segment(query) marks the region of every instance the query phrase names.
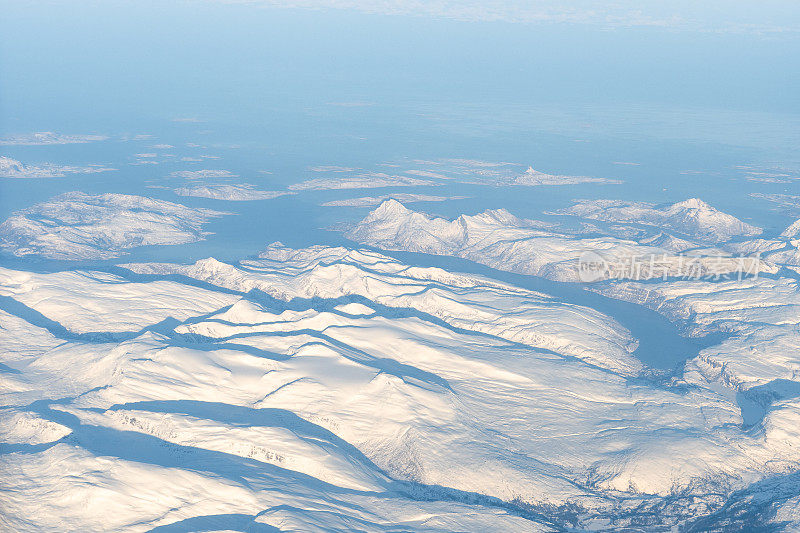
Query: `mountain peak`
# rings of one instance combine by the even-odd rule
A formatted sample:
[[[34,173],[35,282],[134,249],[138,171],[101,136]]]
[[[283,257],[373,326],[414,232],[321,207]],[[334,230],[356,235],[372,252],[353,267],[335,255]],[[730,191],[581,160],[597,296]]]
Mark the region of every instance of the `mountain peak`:
[[[677,202],[671,206],[672,208],[695,209],[713,209],[709,204],[702,200],[698,198],[690,198],[681,202]]]
[[[372,213],[377,216],[383,217],[404,216],[410,213],[411,211],[405,207],[402,203],[392,198],[389,198],[381,203]]]

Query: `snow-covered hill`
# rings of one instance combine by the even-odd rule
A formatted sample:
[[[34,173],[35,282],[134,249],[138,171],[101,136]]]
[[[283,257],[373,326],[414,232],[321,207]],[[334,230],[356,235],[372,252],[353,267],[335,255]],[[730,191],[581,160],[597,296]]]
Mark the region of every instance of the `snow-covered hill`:
[[[91,165],[82,167],[69,165],[59,165],[50,163],[35,165],[29,165],[5,156],[0,156],[0,178],[17,178],[21,179],[36,178],[50,178],[63,177],[68,174],[87,174],[104,172],[116,170],[112,168],[101,165]]]
[[[511,185],[539,186],[546,185],[571,185],[591,183],[598,184],[619,184],[623,183],[621,180],[583,176],[555,175],[542,172],[536,170],[531,166],[525,172],[512,178],[507,182]]]
[[[292,531],[403,530],[448,531],[540,531],[566,528],[653,528],[684,524],[715,511],[800,461],[790,409],[768,414],[757,431],[742,426],[744,412],[732,390],[693,371],[671,383],[651,380],[645,367],[630,354],[636,341],[616,320],[591,309],[483,277],[407,265],[377,253],[319,246],[297,250],[274,244],[257,258],[231,265],[207,258],[192,265],[131,264],[116,273],[72,272],[41,274],[0,270],[0,338],[3,452],[0,456],[0,489],[5,493],[3,523],[8,529],[145,531],[167,525],[190,530],[270,527]]]
[[[640,224],[673,230],[697,239],[710,242],[724,242],[738,236],[754,236],[761,233],[761,229],[746,223],[729,214],[719,211],[700,199],[692,198],[668,206],[658,207],[647,203],[610,200],[592,200],[582,201],[558,213],[579,216],[583,218],[602,221]]]
[[[21,145],[25,146],[50,145],[77,144],[83,144],[87,143],[107,140],[109,137],[102,135],[68,135],[51,132],[37,132],[31,134],[13,135],[0,138],[0,145]]]
[[[518,218],[505,209],[491,210],[475,215],[462,215],[452,221],[409,210],[396,200],[387,200],[349,231],[346,236],[357,242],[389,250],[400,250],[461,257],[502,270],[541,276],[560,281],[578,281],[586,280],[579,269],[583,258],[590,254],[605,262],[605,268],[599,271],[594,279],[637,277],[641,279],[691,275],[718,275],[745,270],[752,273],[757,271],[776,272],[778,268],[768,262],[728,256],[720,250],[712,250],[710,254],[695,253],[690,260],[676,253],[696,245],[659,232],[651,236],[640,235],[639,241],[613,236],[590,237],[561,230],[550,224]],[[696,220],[684,213],[691,221],[681,226],[687,233],[694,231]],[[729,222],[730,215],[720,214],[717,218]],[[652,265],[649,258],[657,258],[657,264]]]
[[[192,208],[171,202],[138,196],[118,194],[89,195],[79,192],[70,192],[19,211],[0,224],[0,247],[18,256],[37,255],[54,259],[103,259],[117,257],[123,254],[123,250],[137,246],[182,244],[202,240],[206,234],[201,227],[209,220],[226,213],[200,208]]]
[[[232,201],[247,201],[273,199],[290,193],[283,191],[268,191],[256,189],[253,185],[244,183],[240,184],[220,184],[198,185],[181,187],[174,189],[175,193],[181,196],[187,196]]]

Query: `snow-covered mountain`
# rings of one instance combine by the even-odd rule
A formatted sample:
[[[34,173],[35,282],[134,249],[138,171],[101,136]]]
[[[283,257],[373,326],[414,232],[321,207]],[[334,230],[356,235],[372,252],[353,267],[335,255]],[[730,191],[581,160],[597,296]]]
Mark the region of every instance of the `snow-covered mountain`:
[[[232,201],[247,201],[273,199],[290,193],[283,191],[270,191],[260,190],[249,184],[241,183],[243,184],[216,184],[187,186],[174,189],[175,193],[181,196],[187,196]]]
[[[665,235],[641,238],[639,242],[612,236],[590,237],[559,230],[551,224],[518,218],[504,209],[486,211],[476,215],[462,215],[454,220],[432,217],[408,209],[395,200],[387,200],[351,229],[346,235],[354,241],[389,250],[400,250],[461,257],[502,270],[541,276],[560,281],[579,281],[583,279],[579,268],[582,259],[591,254],[603,260],[608,268],[598,274],[597,279],[635,276],[641,278],[687,275],[690,271],[711,275],[733,272],[745,265],[748,271],[776,272],[778,268],[767,262],[725,256],[724,252],[715,249],[712,254],[698,254],[689,261],[676,253],[688,248],[693,248],[695,244]],[[630,273],[625,272],[638,258],[647,258],[641,262],[645,266]],[[658,265],[648,266],[650,257],[658,259]],[[729,214],[720,217],[728,221]]]
[[[800,460],[792,408],[769,408],[757,426],[735,395],[744,388],[693,368],[715,368],[710,348],[671,383],[648,379],[648,369],[631,354],[636,340],[615,319],[591,309],[483,277],[409,265],[374,252],[320,246],[296,250],[275,243],[257,258],[230,265],[209,258],[191,265],[134,263],[115,273],[78,271],[40,274],[0,268],[0,354],[3,409],[0,416],[6,454],[0,455],[0,487],[5,495],[3,521],[9,529],[145,531],[162,526],[196,529],[270,527],[305,531],[409,529],[435,531],[547,531],[567,528],[672,527],[721,511]],[[782,327],[797,287],[764,281],[763,296],[784,293],[774,327]],[[773,489],[797,494],[786,482]],[[774,371],[758,382],[779,379]]]
[[[20,1],[0,4],[0,533],[707,533],[800,533],[800,101],[797,96],[800,1],[753,2],[540,0],[336,0]]]
[[[193,242],[204,239],[202,227],[207,221],[226,213],[208,209],[187,207],[180,204],[138,196],[118,194],[89,195],[72,191],[19,211],[0,224],[0,247],[18,256],[37,255],[54,259],[105,259],[121,256],[127,248],[149,245],[170,245]]]
[[[697,239],[715,243],[727,241],[734,237],[743,236],[754,236],[761,233],[761,229],[746,223],[729,214],[721,212],[698,198],[693,198],[660,208],[648,203],[611,200],[593,200],[581,201],[569,208],[559,211],[560,214],[577,216],[588,219],[610,222],[635,223],[673,230]]]
[[[464,199],[466,197],[460,196],[440,196],[410,193],[394,193],[394,194],[372,197],[362,197],[328,201],[321,204],[322,206],[331,207],[375,207],[387,200],[392,199],[405,203],[424,202],[442,202],[450,200]]]
[[[58,165],[49,163],[38,165],[27,165],[17,160],[4,156],[0,156],[0,178],[18,178],[22,179],[33,178],[48,178],[63,177],[68,174],[89,174],[116,170],[102,165],[91,165],[82,167],[69,165]]]
[[[75,144],[83,144],[87,143],[107,140],[109,137],[102,135],[68,135],[51,132],[37,132],[32,134],[14,135],[0,138],[0,145],[10,145],[35,146],[52,145]]]
[[[546,185],[570,185],[591,183],[600,184],[622,184],[622,180],[584,176],[556,175],[538,171],[529,166],[525,172],[512,178],[508,184],[515,185],[537,186]]]
[[[362,172],[343,177],[333,178],[314,178],[298,183],[290,185],[289,189],[294,191],[313,190],[363,189],[386,187],[398,187],[429,186],[438,185],[434,181],[405,176],[387,174],[380,172]]]

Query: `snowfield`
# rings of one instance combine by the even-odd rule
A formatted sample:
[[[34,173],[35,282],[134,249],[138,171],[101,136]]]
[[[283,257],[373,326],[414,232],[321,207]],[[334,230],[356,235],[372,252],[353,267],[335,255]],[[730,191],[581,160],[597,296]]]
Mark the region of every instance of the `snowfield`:
[[[333,176],[329,178],[315,178],[289,187],[295,190],[351,189],[397,186],[424,186],[441,185],[448,181],[456,183],[492,185],[501,187],[516,186],[557,186],[587,184],[606,184],[615,185],[622,184],[623,180],[597,177],[552,174],[536,170],[532,167],[513,163],[463,159],[411,160],[402,159],[378,164],[371,170],[359,168],[332,166],[319,166],[308,169],[317,174]],[[391,175],[381,171],[387,167],[399,174]],[[391,196],[397,200],[406,201],[396,196]]]
[[[529,166],[524,173],[513,178],[508,183],[512,185],[538,186],[547,185],[570,185],[590,183],[601,184],[619,184],[623,183],[621,180],[583,176],[555,175],[542,172],[536,170]]]
[[[88,174],[112,171],[117,170],[101,165],[91,165],[82,167],[67,165],[59,165],[50,163],[35,165],[29,165],[5,156],[0,156],[0,178],[14,178],[18,179],[39,178],[50,178],[63,177],[69,174]]]
[[[402,187],[439,185],[433,181],[406,176],[392,175],[381,172],[359,172],[349,176],[330,178],[315,178],[291,185],[287,188],[294,191],[319,190],[356,189],[390,187],[397,186]]]
[[[796,279],[757,279],[743,285],[605,282],[593,287],[664,311],[703,332],[721,327],[734,335],[707,349],[671,379],[656,378],[632,353],[637,339],[609,315],[558,298],[480,276],[412,266],[373,251],[319,246],[293,250],[276,242],[255,258],[230,264],[208,258],[193,264],[138,263],[113,270],[37,273],[0,269],[0,425],[4,441],[0,461],[4,529],[59,531],[114,530],[147,531],[167,525],[181,530],[276,529],[294,531],[553,531],[565,529],[651,529],[727,523],[726,509],[792,521],[792,506],[757,503],[800,498],[793,476],[800,454],[798,392],[792,385],[798,300]],[[760,335],[764,338],[755,352],[747,347]]]
[[[800,1],[343,0],[0,1],[0,533],[800,533],[800,77]]]
[[[682,233],[697,239],[713,242],[723,242],[738,236],[758,236],[762,230],[716,209],[699,199],[694,198],[659,208],[649,203],[606,200],[582,201],[557,213],[567,215],[573,215],[588,219],[610,222],[633,223],[664,228]]]
[[[138,196],[115,194],[89,195],[79,192],[70,192],[19,211],[0,225],[0,247],[18,256],[37,255],[52,259],[105,259],[119,257],[125,249],[149,245],[170,245],[194,242],[203,239],[206,234],[201,230],[204,223],[226,213],[200,208],[191,208],[175,203]]]
[[[51,132],[38,132],[30,134],[23,134],[7,136],[0,139],[0,145],[15,146],[53,145],[76,144],[82,144],[108,140],[109,137],[101,135],[68,135]]]
[[[199,197],[219,200],[238,201],[248,201],[273,199],[290,193],[283,191],[268,191],[256,189],[252,184],[213,184],[209,185],[187,186],[174,189],[175,193],[181,196]]]
[[[321,204],[322,206],[333,207],[375,207],[387,200],[392,199],[405,203],[424,202],[442,202],[450,200],[464,199],[466,197],[460,196],[448,196],[450,197],[408,193],[394,193],[394,194],[372,197],[363,197],[328,201]]]
[[[604,231],[595,226],[581,232],[560,229],[551,224],[519,218],[504,209],[491,210],[475,215],[463,215],[452,221],[409,210],[399,202],[390,199],[384,202],[348,232],[346,236],[357,242],[388,250],[399,250],[460,257],[501,270],[540,276],[559,281],[586,281],[579,270],[581,261],[589,255],[605,263],[605,268],[593,274],[595,280],[635,275],[644,278],[685,276],[696,271],[705,276],[734,273],[738,271],[776,273],[780,268],[771,262],[750,258],[741,258],[717,249],[694,251],[689,259],[677,253],[698,248],[698,244],[681,240],[654,227],[650,233],[631,228],[613,228],[604,235],[594,237],[583,234]],[[699,209],[691,206],[686,214],[680,206],[669,211],[682,213],[675,218],[686,222],[680,228],[687,232],[722,235],[737,230],[740,234],[749,235],[755,230],[726,214],[713,211],[710,218],[704,208],[702,217],[693,212]],[[642,266],[631,273],[627,272],[638,257]],[[631,216],[625,222],[639,222],[639,218]],[[650,258],[658,263],[651,267]],[[697,205],[689,200],[688,206]]]

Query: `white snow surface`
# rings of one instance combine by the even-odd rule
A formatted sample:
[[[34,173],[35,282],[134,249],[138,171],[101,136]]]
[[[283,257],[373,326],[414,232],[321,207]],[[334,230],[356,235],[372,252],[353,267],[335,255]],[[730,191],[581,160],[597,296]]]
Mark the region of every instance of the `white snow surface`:
[[[447,181],[460,183],[499,186],[549,186],[591,184],[622,184],[622,180],[616,179],[574,175],[551,174],[536,170],[532,167],[508,162],[495,162],[466,159],[449,159],[427,160],[401,159],[381,163],[370,169],[332,165],[310,167],[310,171],[322,176],[289,187],[296,190],[350,189],[397,186],[441,185]],[[386,174],[389,168],[395,174]],[[406,200],[392,196],[401,202]]]
[[[800,237],[800,218],[786,228],[781,234],[782,237],[787,238],[795,238]]]
[[[175,177],[180,177],[190,179],[228,178],[237,176],[236,175],[227,170],[209,169],[201,169],[203,170],[183,171],[175,171],[170,173],[170,176]]]
[[[760,278],[718,282],[679,280],[668,283],[654,283],[618,282],[598,289],[605,294],[653,308],[673,320],[687,322],[693,335],[703,335],[717,330],[733,334],[721,344],[705,350],[693,364],[703,366],[706,374],[739,390],[745,390],[777,380],[794,380],[800,373],[800,328],[800,288],[797,278]]]
[[[597,279],[638,276],[642,279],[663,277],[665,271],[668,276],[685,276],[696,271],[704,275],[726,274],[740,270],[774,272],[779,268],[767,261],[730,257],[721,251],[709,255],[697,254],[690,260],[675,253],[693,244],[662,236],[640,242],[609,236],[591,238],[554,230],[552,225],[519,218],[504,209],[491,210],[475,215],[463,215],[452,221],[409,210],[396,200],[387,200],[349,231],[346,236],[357,242],[389,250],[400,250],[461,257],[502,270],[541,276],[560,281],[586,281],[578,270],[582,259],[590,254],[603,259],[607,267],[598,271]],[[643,268],[626,275],[627,266],[636,258],[642,258]],[[648,266],[652,257],[659,261],[655,267]]]
[[[275,243],[256,258],[233,265],[207,258],[194,264],[130,264],[117,273],[77,271],[42,274],[2,269],[0,320],[0,423],[4,445],[0,466],[4,529],[40,531],[145,530],[168,525],[186,530],[255,529],[268,526],[291,531],[530,531],[678,527],[700,514],[709,514],[755,483],[792,471],[800,457],[799,410],[788,396],[755,427],[744,428],[734,389],[695,370],[705,355],[690,363],[676,382],[659,383],[642,377],[643,366],[629,354],[636,340],[613,319],[594,310],[483,277],[407,265],[376,252],[319,246],[296,250]],[[723,313],[710,324],[735,320],[792,331],[796,283],[754,279],[752,288],[775,307],[767,310],[721,286],[710,313]],[[677,291],[702,293],[700,285]]]
[[[541,172],[533,169],[533,167],[529,167],[524,173],[515,177],[508,182],[512,185],[540,186],[543,185],[568,185],[593,183],[598,184],[619,184],[624,183],[620,180],[616,179],[582,176],[557,175]]]
[[[68,135],[51,132],[37,132],[30,134],[18,134],[0,138],[0,145],[26,145],[30,146],[37,145],[51,145],[74,144],[80,144],[107,140],[108,136],[98,135]]]
[[[235,302],[237,298],[230,295],[168,281],[155,281],[145,284],[134,284],[118,276],[101,272],[81,271],[71,271],[40,274],[11,270],[0,267],[0,296],[10,297],[22,304],[36,310],[45,317],[59,324],[72,334],[115,334],[125,332],[137,332],[146,327],[167,319],[183,321],[191,317],[210,312]]]
[[[711,389],[734,400],[742,411],[743,427],[762,443],[766,464],[778,466],[775,475],[740,492],[726,504],[726,512],[716,522],[714,531],[742,529],[743,518],[754,524],[769,524],[776,530],[795,531],[800,525],[797,463],[785,462],[797,450],[800,422],[800,356],[800,287],[797,279],[781,278],[752,278],[735,282],[679,281],[660,283],[615,282],[600,289],[604,294],[653,308],[679,323],[685,324],[689,332],[696,335],[716,331],[726,332],[728,336],[721,343],[702,350],[697,357],[687,362],[683,378],[688,386]]]
[[[242,184],[218,184],[202,185],[181,187],[174,189],[175,193],[181,196],[197,197],[221,200],[236,201],[247,201],[272,199],[292,193],[284,191],[269,191],[257,189],[253,184],[240,183]]]
[[[729,214],[721,212],[700,199],[693,198],[660,208],[650,203],[613,200],[583,200],[570,207],[557,212],[559,214],[579,216],[587,219],[614,222],[640,224],[677,231],[691,237],[711,242],[724,242],[739,236],[754,236],[761,233],[761,229],[746,223]]]
[[[17,178],[21,179],[36,178],[50,178],[63,177],[69,174],[78,174],[97,173],[117,170],[101,165],[77,166],[52,164],[50,163],[34,165],[28,165],[20,162],[9,157],[0,156],[0,178]]]
[[[287,188],[294,191],[319,190],[356,189],[389,187],[426,186],[439,185],[439,183],[429,180],[399,175],[393,175],[382,172],[359,172],[349,176],[329,178],[315,178],[291,185]]]
[[[409,193],[395,193],[391,194],[374,197],[363,197],[329,201],[321,204],[322,206],[335,207],[374,207],[379,205],[385,201],[391,199],[404,203],[425,202],[440,202],[467,198],[462,196],[438,196]]]
[[[637,345],[626,330],[603,315],[581,307],[557,302],[544,295],[473,277],[449,273],[441,269],[426,269],[404,265],[385,256],[372,252],[323,247],[293,250],[276,243],[265,250],[257,261],[241,261],[247,271],[209,258],[187,266],[155,263],[126,265],[139,274],[178,274],[240,292],[260,291],[280,300],[292,300],[296,298],[340,298],[363,297],[392,308],[413,309],[429,313],[455,327],[486,332],[509,341],[558,352],[625,375],[634,375],[640,368],[640,363],[629,354]],[[468,299],[470,306],[443,305],[455,298],[447,286],[459,287],[460,299]],[[500,310],[494,305],[477,305],[488,296],[500,298],[506,303]],[[373,276],[364,276],[367,268],[373,272]],[[514,313],[506,313],[505,309],[514,309]]]
[[[183,244],[202,240],[206,234],[202,230],[203,223],[226,213],[200,208],[191,208],[171,202],[138,196],[118,194],[89,195],[79,192],[70,192],[55,197],[47,201],[19,211],[0,224],[0,246],[17,256],[36,255],[52,259],[78,260],[83,259],[106,259],[121,256],[125,249],[139,246]]]

